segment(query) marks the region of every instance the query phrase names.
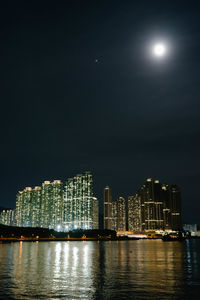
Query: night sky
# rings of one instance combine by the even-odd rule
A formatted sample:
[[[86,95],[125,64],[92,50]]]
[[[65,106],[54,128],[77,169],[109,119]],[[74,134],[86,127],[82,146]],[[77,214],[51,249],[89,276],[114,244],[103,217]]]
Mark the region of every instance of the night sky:
[[[181,186],[184,222],[199,223],[200,199],[199,191],[200,175],[200,50],[200,4],[196,1],[99,1],[56,1],[52,2],[20,1],[0,3],[0,41],[1,107],[0,111],[1,133],[1,189],[0,206],[15,208],[16,192],[28,186],[40,185],[43,180],[66,179],[84,171],[91,170],[94,176],[94,192],[102,204],[103,189],[107,184],[113,189],[113,197],[133,195],[148,177],[170,184],[174,183]],[[150,44],[160,40],[165,42],[168,48],[168,54],[162,59],[156,59],[150,52]]]

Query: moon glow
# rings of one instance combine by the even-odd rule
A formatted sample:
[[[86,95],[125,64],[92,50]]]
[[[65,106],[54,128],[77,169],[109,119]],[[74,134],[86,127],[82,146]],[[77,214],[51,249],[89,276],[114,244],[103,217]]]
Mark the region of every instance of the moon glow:
[[[165,45],[161,43],[158,43],[154,45],[153,48],[153,52],[154,56],[158,57],[162,58],[161,57],[165,56],[166,52],[166,47]]]

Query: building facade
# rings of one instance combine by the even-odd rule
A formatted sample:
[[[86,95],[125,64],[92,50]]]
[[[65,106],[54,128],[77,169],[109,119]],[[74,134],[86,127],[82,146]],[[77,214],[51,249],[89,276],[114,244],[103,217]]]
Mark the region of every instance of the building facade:
[[[128,230],[131,231],[142,232],[144,229],[144,223],[142,220],[142,209],[141,196],[137,193],[133,196],[129,196],[128,199]]]
[[[143,189],[143,195],[142,200],[144,204],[145,226],[145,230],[162,230],[164,229],[163,210],[162,187],[161,183],[157,180],[153,181],[150,177],[146,182]]]
[[[116,201],[112,202],[112,223],[111,221],[112,226],[111,229],[117,231],[126,231],[126,201],[123,197],[119,197]]]
[[[64,203],[63,220],[63,224],[67,230],[72,230],[80,228],[83,229],[98,229],[98,203],[97,198],[93,197],[93,181],[91,173],[87,172],[84,174],[79,174],[73,178],[69,178],[66,182],[64,186]]]
[[[32,212],[31,221],[32,227],[40,227],[41,215],[41,187],[37,186],[36,187],[32,189],[32,194],[31,198],[32,206]]]

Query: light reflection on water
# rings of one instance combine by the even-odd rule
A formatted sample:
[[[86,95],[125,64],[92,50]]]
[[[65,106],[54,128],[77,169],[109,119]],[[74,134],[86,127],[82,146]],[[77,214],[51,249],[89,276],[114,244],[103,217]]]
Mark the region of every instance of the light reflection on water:
[[[163,242],[159,240],[154,241],[144,240],[137,241],[103,242],[41,242],[33,243],[25,242],[6,244],[0,244],[0,299],[120,299],[188,299],[188,297],[197,299],[200,292],[200,240],[196,240],[186,241],[182,243],[178,242]]]

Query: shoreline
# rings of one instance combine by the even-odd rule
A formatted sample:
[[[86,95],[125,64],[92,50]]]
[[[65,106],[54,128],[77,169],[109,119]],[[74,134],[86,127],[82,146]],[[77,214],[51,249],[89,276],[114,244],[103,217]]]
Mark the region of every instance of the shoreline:
[[[83,241],[99,241],[97,242],[106,241],[123,241],[142,240],[162,240],[162,238],[117,238],[113,239],[107,238],[36,238],[0,238],[0,243],[22,242],[55,242],[60,241],[64,242]],[[193,237],[186,240],[191,240],[200,239],[200,237]]]
[[[127,239],[117,238],[113,239],[107,238],[36,238],[0,238],[0,243],[20,242],[52,242],[61,241],[65,242],[76,241],[100,241],[98,242],[105,241],[120,241],[135,240],[139,240],[139,238],[125,238]]]

